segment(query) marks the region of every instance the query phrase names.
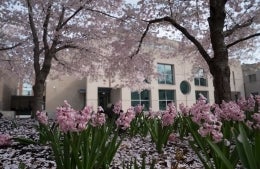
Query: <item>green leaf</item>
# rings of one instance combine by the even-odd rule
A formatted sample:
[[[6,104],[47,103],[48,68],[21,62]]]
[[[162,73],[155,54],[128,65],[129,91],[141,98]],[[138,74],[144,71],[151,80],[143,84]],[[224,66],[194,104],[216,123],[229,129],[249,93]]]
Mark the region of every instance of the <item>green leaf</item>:
[[[21,144],[27,145],[32,144],[37,144],[37,142],[31,139],[24,138],[14,137],[12,139],[20,143]]]
[[[233,165],[231,163],[226,157],[223,152],[219,149],[219,147],[210,140],[208,139],[206,139],[207,142],[214,151],[222,161],[225,165],[226,167],[224,168],[229,169],[233,169]]]
[[[255,146],[254,149],[255,153],[254,151],[254,157],[259,157],[260,155],[260,132],[259,131],[255,131],[255,144],[254,142]],[[256,160],[257,164],[257,167],[260,168],[260,160]]]
[[[241,142],[247,159],[249,166],[250,169],[257,169],[256,158],[258,157],[254,157],[254,154],[252,149],[252,145],[249,140],[246,133],[244,128],[242,124],[240,122],[239,127],[239,133],[240,133],[238,137],[241,137],[239,138],[241,139],[237,140]]]

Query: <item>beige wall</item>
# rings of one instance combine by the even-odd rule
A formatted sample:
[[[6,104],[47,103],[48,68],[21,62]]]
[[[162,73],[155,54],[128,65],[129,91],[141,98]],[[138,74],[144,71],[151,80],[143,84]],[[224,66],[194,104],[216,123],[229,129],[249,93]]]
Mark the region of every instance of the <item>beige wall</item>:
[[[46,103],[45,101],[46,111],[51,115],[49,116],[53,116],[56,111],[57,106],[59,106],[63,105],[65,99],[66,100],[71,104],[71,105],[74,109],[78,110],[82,109],[85,105],[84,101],[85,93],[80,93],[79,90],[82,89],[86,89],[86,79],[79,80],[73,77],[62,77],[61,80],[47,80],[46,85]]]
[[[18,84],[17,78],[14,77],[7,74],[1,73],[0,76],[0,110],[10,110],[11,98],[12,95],[16,95],[17,84]]]
[[[79,110],[83,107],[84,99],[83,94],[79,94],[78,90],[82,88],[86,89],[86,104],[93,107],[95,111],[98,104],[98,88],[111,88],[111,95],[110,99],[111,103],[115,103],[121,99],[123,110],[125,110],[131,106],[131,90],[128,88],[116,88],[120,82],[119,80],[110,83],[108,79],[99,79],[98,81],[84,80],[76,80],[69,77],[65,77],[62,81],[56,80],[47,82],[46,97],[46,108],[47,112],[54,112],[57,106],[62,104],[63,100],[67,99],[68,101],[74,108]],[[208,97],[210,103],[214,103],[214,90],[211,77],[207,77],[207,86],[195,86],[192,74],[191,76],[192,65],[191,63],[182,61],[181,59],[176,58],[172,59],[159,59],[154,62],[155,66],[157,63],[168,64],[172,64],[174,67],[175,84],[173,85],[158,84],[157,79],[153,79],[151,83],[150,98],[150,105],[152,109],[156,111],[159,110],[159,94],[158,90],[162,89],[167,90],[175,90],[176,94],[176,106],[179,106],[180,103],[190,106],[196,102],[195,91],[208,91]],[[244,95],[243,79],[242,72],[240,64],[231,66],[231,90],[234,91],[239,92]],[[189,82],[191,90],[188,94],[183,94],[180,90],[180,82],[185,81]],[[234,76],[232,76],[232,72],[234,72]]]
[[[237,62],[232,63],[230,67],[230,82],[231,92],[235,94],[235,93],[239,93],[238,96],[238,98],[243,97],[245,97],[244,85],[244,81],[242,68],[240,62],[236,61]],[[232,95],[233,98],[231,99],[235,100],[234,96]]]
[[[251,93],[258,94],[260,94],[260,61],[259,63],[253,64],[246,64],[242,65],[243,71],[244,82],[245,90],[245,97],[249,97]],[[250,75],[255,75],[255,81],[250,81],[249,78]]]

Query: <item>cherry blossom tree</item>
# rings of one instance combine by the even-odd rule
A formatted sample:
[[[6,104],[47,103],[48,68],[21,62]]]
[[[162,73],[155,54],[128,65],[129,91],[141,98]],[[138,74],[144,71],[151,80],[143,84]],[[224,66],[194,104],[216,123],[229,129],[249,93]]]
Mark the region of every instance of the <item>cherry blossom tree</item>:
[[[21,77],[26,77],[34,81],[33,86],[34,97],[33,112],[42,110],[43,97],[46,79],[52,70],[64,74],[69,74],[73,73],[77,75],[85,76],[95,74],[102,63],[102,53],[100,47],[103,41],[107,39],[107,34],[110,30],[115,20],[110,13],[118,17],[117,10],[121,2],[120,0],[78,0],[74,1],[68,0],[1,0],[0,5],[0,22],[2,26],[2,32],[1,41],[3,45],[1,48],[6,52],[1,54],[3,60],[8,60],[8,64],[1,63],[5,68],[17,73]]]
[[[56,77],[64,74],[68,74],[80,77],[90,76],[97,79],[101,69],[106,77],[112,78],[120,78],[121,83],[132,88],[144,88],[148,84],[144,82],[157,75],[153,65],[155,54],[145,49],[145,45],[149,43],[164,45],[165,41],[156,40],[156,36],[162,32],[167,33],[167,37],[179,43],[178,48],[153,50],[163,56],[174,57],[177,53],[192,61],[197,61],[196,66],[207,66],[213,77],[215,92],[215,100],[218,104],[223,100],[230,100],[230,80],[229,57],[242,57],[241,53],[247,53],[259,44],[258,36],[260,1],[246,0],[229,1],[221,0],[193,0],[189,1],[171,0],[143,0],[133,1],[127,0],[128,5],[118,0],[78,0],[74,1],[66,0],[0,0],[0,22],[3,34],[0,38],[0,43],[3,49],[11,48],[9,50],[1,50],[1,58],[9,61],[0,62],[1,67],[17,73],[21,77],[26,77],[34,81],[33,86],[35,101],[32,112],[41,111],[45,84],[47,77]]]
[[[116,42],[117,48],[130,48],[128,44],[134,44],[132,50],[128,50],[128,54],[131,58],[138,57],[145,44],[149,43],[151,35],[162,35],[162,30],[167,37],[179,42],[179,47],[177,52],[175,48],[168,50],[168,57],[172,57],[176,53],[191,61],[198,67],[207,67],[213,78],[215,102],[220,104],[223,100],[227,101],[231,99],[230,78],[229,58],[238,58],[242,59],[250,55],[251,52],[259,46],[260,34],[259,30],[260,12],[260,0],[238,0],[234,1],[220,0],[191,0],[187,1],[175,0],[140,0],[129,5],[124,16],[124,26],[120,25],[121,29],[121,35],[128,38],[119,38],[121,42]],[[128,32],[127,36],[124,32]],[[123,42],[127,39],[127,43]],[[157,41],[153,40],[154,44]]]

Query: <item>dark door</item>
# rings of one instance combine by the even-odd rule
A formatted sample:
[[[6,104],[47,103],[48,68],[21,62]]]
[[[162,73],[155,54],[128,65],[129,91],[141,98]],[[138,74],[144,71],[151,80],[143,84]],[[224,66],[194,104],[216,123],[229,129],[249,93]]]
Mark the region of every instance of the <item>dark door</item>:
[[[111,88],[98,88],[98,106],[101,106],[104,110],[108,107],[107,106],[111,101],[110,94],[111,96]]]

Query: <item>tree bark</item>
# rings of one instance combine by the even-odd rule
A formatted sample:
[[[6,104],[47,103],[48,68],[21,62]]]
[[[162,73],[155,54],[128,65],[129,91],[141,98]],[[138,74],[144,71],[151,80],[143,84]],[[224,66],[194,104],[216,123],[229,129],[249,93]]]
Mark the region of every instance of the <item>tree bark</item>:
[[[210,30],[211,41],[214,54],[214,56],[208,63],[210,70],[211,73],[213,77],[214,93],[215,103],[220,104],[223,100],[228,101],[232,100],[231,99],[230,76],[230,68],[228,62],[228,52],[227,47],[225,43],[224,29],[224,25],[226,16],[225,8],[226,0],[210,0],[210,16],[208,19]]]
[[[228,101],[232,100],[231,99],[231,95],[230,80],[230,69],[228,64],[228,60],[222,58],[217,61],[213,59],[210,63],[209,65],[210,71],[213,77],[214,93],[214,95],[215,103],[220,104],[221,104],[223,100]]]
[[[34,96],[34,100],[32,108],[32,113],[31,118],[35,118],[36,112],[38,111],[42,111],[43,109],[44,100],[43,99],[45,89],[45,85],[44,82],[46,81],[39,80],[41,81],[37,80],[36,80],[34,85],[33,88]]]

